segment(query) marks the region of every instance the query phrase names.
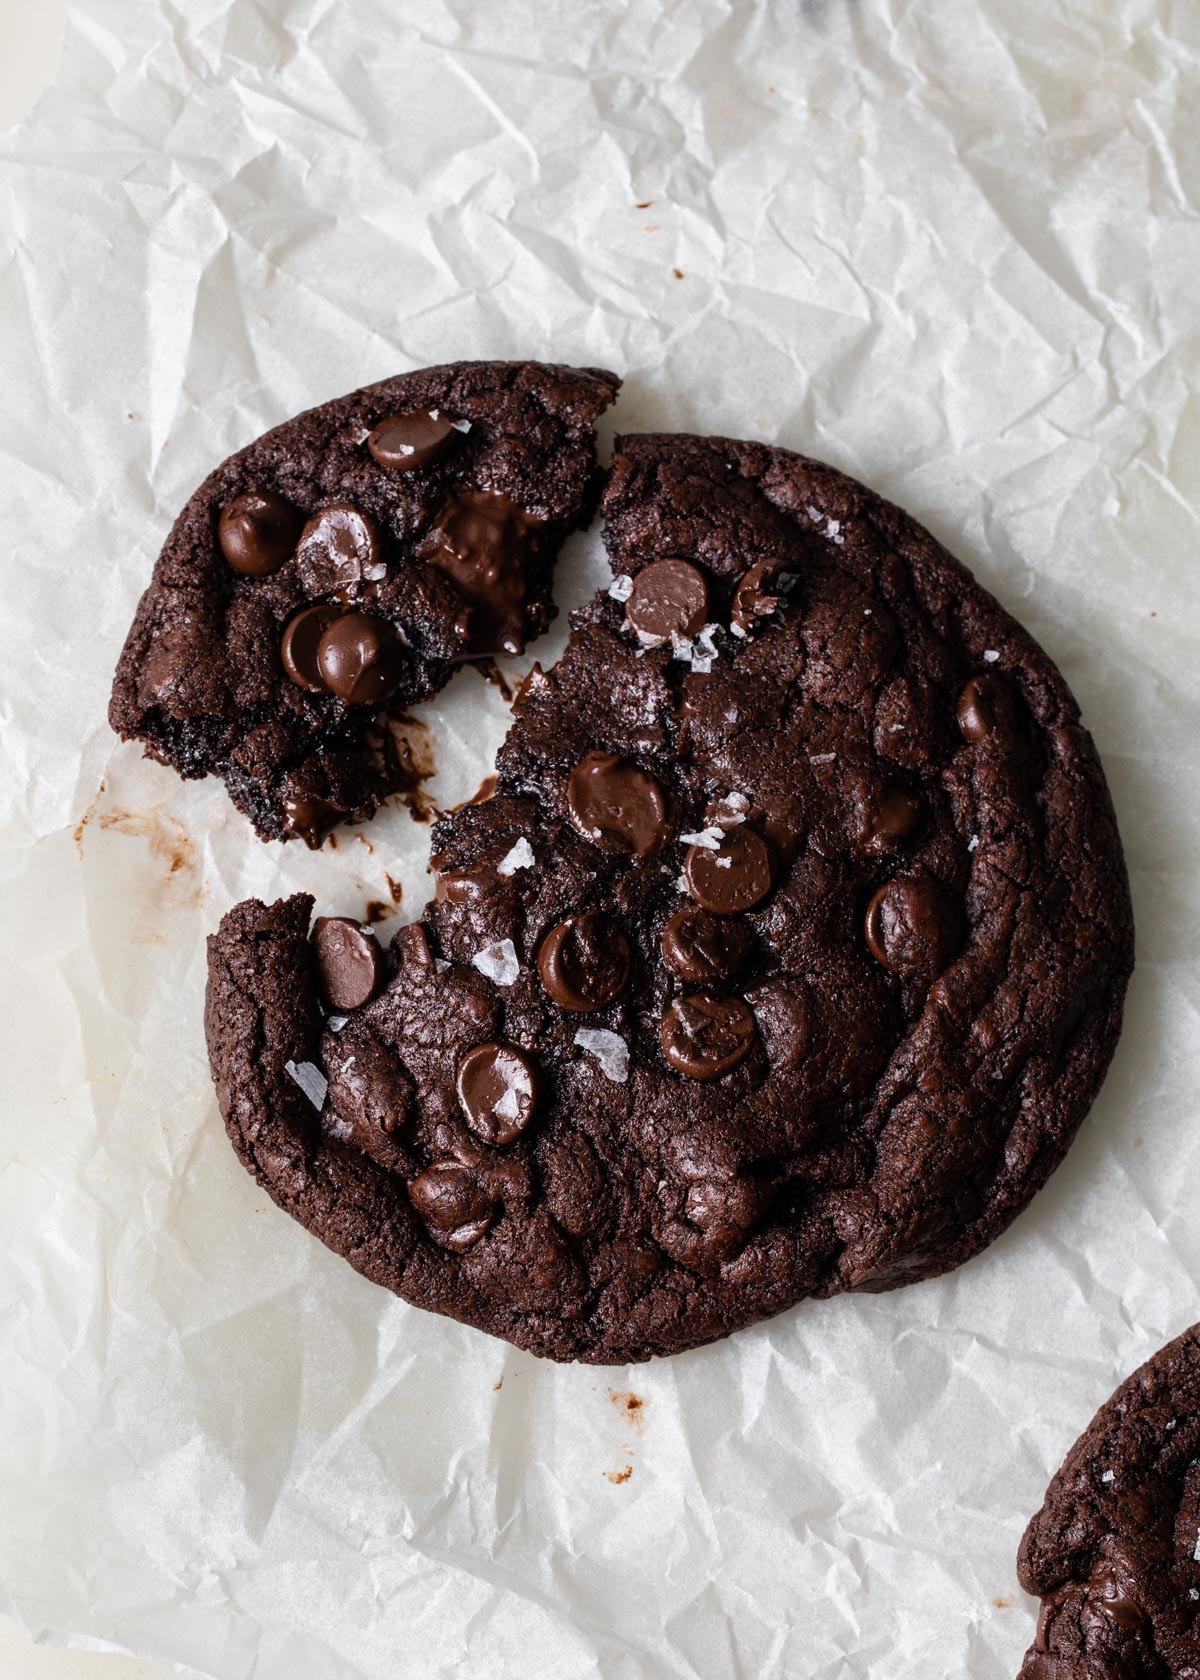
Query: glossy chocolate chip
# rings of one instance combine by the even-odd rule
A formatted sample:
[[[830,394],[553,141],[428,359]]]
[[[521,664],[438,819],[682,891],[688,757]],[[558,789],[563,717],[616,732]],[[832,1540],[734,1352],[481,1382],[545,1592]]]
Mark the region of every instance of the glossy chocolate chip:
[[[374,935],[353,919],[341,917],[322,917],[315,922],[312,938],[319,989],[326,1004],[334,1011],[351,1011],[362,1007],[376,995],[386,977],[386,959]]]
[[[586,912],[563,921],[548,933],[540,948],[537,961],[538,972],[547,994],[564,1010],[582,1013],[602,1009],[619,997],[629,983],[633,960],[628,940],[611,919],[599,912]]]
[[[699,992],[675,1000],[661,1021],[660,1036],[665,1059],[674,1070],[698,1081],[713,1080],[733,1070],[747,1057],[756,1040],[756,1026],[752,1010],[743,999]]]
[[[471,1169],[455,1161],[443,1161],[429,1167],[408,1185],[409,1202],[446,1247],[460,1253],[470,1247],[486,1233],[495,1218],[495,1206],[484,1187]]]
[[[330,692],[350,704],[379,704],[395,692],[407,669],[407,655],[390,624],[374,615],[360,612],[349,612],[338,616],[321,635],[317,656],[319,675]]]
[[[328,693],[318,665],[318,648],[324,633],[340,617],[340,609],[330,604],[319,604],[304,609],[293,617],[285,628],[281,642],[281,657],[287,675],[301,688],[313,693]]]
[[[718,848],[693,845],[688,851],[684,865],[684,876],[689,892],[700,905],[717,915],[728,916],[751,909],[767,895],[773,883],[774,865],[771,851],[765,840],[752,829],[741,826],[726,832]]]
[[[990,672],[985,672],[970,679],[963,688],[957,704],[957,723],[964,740],[973,744],[980,742],[998,728],[1013,730],[1019,723],[1019,706],[1011,688],[1002,678]]]
[[[474,903],[484,898],[496,887],[498,879],[495,870],[485,867],[438,873],[435,890],[435,902],[448,902],[454,904]]]
[[[367,439],[367,447],[376,461],[394,470],[405,471],[425,468],[445,458],[461,442],[462,434],[443,410],[433,409],[411,411],[387,417],[376,426]]]
[[[222,510],[218,523],[218,542],[225,560],[238,573],[248,576],[266,576],[278,571],[294,554],[304,521],[303,514],[283,498],[271,492],[250,491],[238,496]]]
[[[1129,1632],[1136,1633],[1146,1628],[1150,1619],[1145,1611],[1123,1588],[1112,1565],[1102,1560],[1094,1569],[1087,1583],[1087,1596],[1113,1623]]]
[[[747,965],[755,946],[755,935],[748,923],[737,919],[715,916],[698,905],[686,905],[674,913],[664,928],[662,943],[663,959],[669,969],[682,980],[697,983],[731,979]]]
[[[532,1060],[516,1047],[506,1043],[490,1042],[476,1047],[467,1053],[458,1067],[456,1086],[459,1103],[471,1129],[485,1142],[500,1147],[510,1144],[526,1129],[534,1115],[538,1088],[538,1072]]]
[[[594,843],[608,845],[641,859],[660,849],[669,833],[666,797],[657,781],[634,765],[609,753],[589,752],[570,774],[566,788],[569,813],[578,831]]]
[[[369,514],[350,503],[336,503],[323,508],[309,519],[301,534],[297,551],[297,569],[305,589],[311,594],[328,594],[344,591],[353,592],[356,585],[378,581],[385,573],[378,527]]]
[[[708,589],[703,573],[684,559],[664,558],[648,565],[637,573],[626,606],[626,622],[645,644],[654,646],[680,639],[689,640],[699,632],[708,620]]]
[[[473,608],[471,655],[523,652],[524,642],[525,569],[533,550],[538,521],[503,494],[487,491],[458,493],[445,504],[422,551],[430,564],[449,573]]]
[[[873,853],[880,854],[896,850],[911,835],[922,817],[922,802],[918,794],[902,786],[893,785],[884,789],[865,809],[863,822],[865,849]]]
[[[731,623],[744,634],[748,634],[759,619],[774,614],[779,607],[779,595],[770,588],[777,568],[774,562],[761,562],[749,568],[738,585],[732,601]]]
[[[289,797],[283,799],[284,814],[283,825],[286,833],[302,838],[310,849],[317,849],[346,813],[324,800],[316,797]]]
[[[874,957],[885,967],[905,977],[929,983],[936,979],[956,956],[962,944],[963,924],[960,908],[933,878],[925,876],[915,879],[899,879],[887,883],[874,894],[867,909],[864,928],[867,945]]]

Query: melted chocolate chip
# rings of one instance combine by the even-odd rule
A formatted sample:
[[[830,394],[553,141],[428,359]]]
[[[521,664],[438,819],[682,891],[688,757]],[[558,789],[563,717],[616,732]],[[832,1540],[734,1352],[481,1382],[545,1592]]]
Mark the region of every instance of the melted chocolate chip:
[[[367,439],[367,447],[376,461],[394,470],[405,471],[425,468],[445,458],[461,441],[462,433],[442,410],[434,409],[410,411],[388,417],[377,425]]]
[[[663,959],[669,969],[680,978],[691,983],[710,982],[730,979],[743,969],[753,953],[755,942],[753,930],[743,921],[716,916],[697,905],[685,905],[672,916],[664,929],[662,940]]]
[[[340,617],[340,608],[327,604],[319,604],[304,609],[292,618],[285,628],[281,642],[281,657],[285,670],[292,681],[309,692],[328,693],[318,665],[318,648],[325,631]]]
[[[346,813],[324,800],[314,797],[289,797],[283,799],[285,831],[302,839],[310,849],[317,849]]]
[[[287,562],[295,551],[303,523],[303,514],[283,498],[271,492],[250,492],[239,495],[222,510],[218,523],[218,544],[227,563],[240,574],[254,577],[273,574]]]
[[[865,850],[874,854],[883,854],[897,849],[911,834],[919,822],[922,814],[922,803],[919,795],[905,787],[894,785],[884,789],[866,808],[863,813],[861,836]]]
[[[957,702],[957,720],[959,729],[966,742],[977,744],[997,729],[1014,730],[1019,724],[1019,706],[1010,686],[1000,677],[990,672],[985,672],[967,681]]]
[[[777,568],[775,562],[759,562],[746,572],[737,587],[732,604],[731,623],[747,635],[760,618],[772,615],[779,607],[779,596],[771,591],[771,581]]]
[[[752,829],[740,826],[726,832],[718,849],[694,845],[688,851],[684,865],[684,877],[691,895],[701,906],[717,915],[728,916],[751,909],[767,895],[773,883],[774,867],[771,851],[764,839]]]
[[[872,897],[865,918],[865,938],[871,953],[883,966],[907,978],[929,983],[938,977],[958,953],[964,936],[961,910],[936,881],[927,876],[916,879],[899,879],[886,883]]]
[[[690,1078],[700,1081],[713,1080],[733,1070],[747,1057],[756,1040],[756,1027],[752,1011],[743,999],[700,992],[674,1001],[660,1023],[660,1036],[664,1055],[672,1068]]]
[[[1102,1561],[1093,1571],[1087,1586],[1088,1598],[1113,1622],[1124,1630],[1135,1633],[1141,1631],[1148,1625],[1149,1617],[1139,1604],[1124,1591],[1111,1565]]]
[[[704,575],[686,560],[671,557],[653,562],[637,573],[626,607],[626,622],[646,645],[656,646],[678,639],[692,639],[708,620],[708,590]]]
[[[442,509],[423,551],[430,564],[448,573],[473,607],[471,654],[522,653],[524,646],[525,569],[534,545],[534,532],[539,522],[501,493],[481,491],[463,492],[450,499]]]
[[[317,653],[318,672],[327,689],[341,699],[352,704],[378,704],[395,692],[407,669],[407,657],[391,625],[376,616],[360,612],[350,612],[337,617],[322,634]]]
[[[435,889],[435,902],[448,902],[454,904],[463,904],[476,902],[488,895],[498,883],[495,871],[484,866],[468,869],[438,874]]]
[[[352,919],[340,917],[322,917],[315,922],[312,938],[319,988],[325,1003],[334,1011],[351,1011],[362,1007],[376,995],[386,977],[386,959],[374,935]]]
[[[537,1069],[529,1057],[510,1044],[492,1042],[475,1047],[464,1058],[458,1068],[456,1087],[460,1105],[472,1130],[485,1142],[500,1147],[510,1144],[525,1130],[533,1117],[538,1089]]]
[[[598,1010],[613,1002],[626,988],[631,977],[632,957],[628,940],[611,919],[599,912],[588,912],[568,918],[547,933],[537,957],[538,972],[546,992],[562,1009],[582,1013]]]
[[[572,770],[567,783],[567,802],[572,821],[581,834],[598,845],[608,844],[641,859],[660,849],[669,834],[666,798],[658,782],[634,765],[611,754],[591,752]]]
[[[336,503],[323,508],[310,518],[301,534],[297,551],[297,568],[304,587],[312,594],[330,594],[340,591],[352,591],[360,583],[375,581],[383,572],[379,533],[374,519],[351,503]]]
[[[484,1187],[471,1169],[457,1162],[443,1161],[429,1167],[408,1185],[410,1203],[428,1226],[438,1234],[442,1243],[457,1253],[470,1247],[484,1235],[494,1221],[496,1208]]]

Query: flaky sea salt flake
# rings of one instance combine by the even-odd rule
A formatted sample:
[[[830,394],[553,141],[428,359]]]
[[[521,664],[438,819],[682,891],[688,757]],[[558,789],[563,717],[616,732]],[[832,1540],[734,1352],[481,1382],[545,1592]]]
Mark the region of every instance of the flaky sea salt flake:
[[[520,965],[512,940],[507,938],[483,948],[472,957],[472,963],[483,975],[498,986],[509,987],[515,982],[520,972]]]
[[[998,651],[989,649],[984,651],[983,656],[984,662],[991,664],[998,662],[1000,655]]]
[[[679,843],[691,846],[697,846],[711,850],[718,850],[724,837],[722,830],[716,827],[708,827],[701,831],[679,835]]]
[[[614,579],[607,592],[610,598],[618,602],[624,602],[628,600],[632,592],[633,586],[633,578],[627,575],[618,575]]]
[[[593,1028],[580,1028],[575,1035],[575,1044],[595,1058],[602,1072],[611,1082],[623,1083],[627,1080],[629,1065],[629,1046],[619,1034],[605,1029]]]
[[[328,1081],[319,1067],[308,1061],[297,1062],[290,1060],[285,1063],[285,1071],[318,1111],[324,1106],[328,1088]]]
[[[526,837],[521,837],[514,845],[497,866],[497,874],[508,878],[518,870],[531,867],[536,863],[535,855]]]

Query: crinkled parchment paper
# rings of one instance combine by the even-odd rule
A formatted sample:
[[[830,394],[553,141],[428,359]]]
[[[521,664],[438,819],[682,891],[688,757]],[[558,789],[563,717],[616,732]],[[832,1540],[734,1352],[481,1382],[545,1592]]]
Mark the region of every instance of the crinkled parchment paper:
[[[1200,1314],[1198,660],[1200,17],[1190,0],[545,0],[191,0],[80,0],[54,87],[0,147],[0,499],[3,535],[0,1253],[0,1608],[41,1639],[122,1647],[216,1680],[392,1680],[487,1677],[1012,1676],[1034,1623],[1013,1576],[1017,1538],[1065,1449],[1121,1375]],[[258,842],[215,783],[186,785],[109,736],[104,706],[122,634],[174,512],[213,463],[272,423],[361,383],[431,360],[536,356],[612,366],[628,380],[613,426],[696,429],[772,439],[826,457],[903,503],[962,555],[1058,658],[1081,701],[1110,775],[1133,874],[1140,960],[1116,1067],[1069,1160],[1013,1231],[956,1275],[888,1296],[811,1304],[716,1347],[630,1371],[551,1367],[389,1298],[277,1213],[237,1164],[220,1127],[200,1035],[205,936],[234,899],[313,888],[324,907],[352,913],[401,882],[405,917],[422,906],[429,832],[396,809],[324,856]],[[474,792],[506,725],[502,697],[471,671],[426,712],[444,804]],[[574,543],[559,588],[566,605],[606,574],[594,536]]]

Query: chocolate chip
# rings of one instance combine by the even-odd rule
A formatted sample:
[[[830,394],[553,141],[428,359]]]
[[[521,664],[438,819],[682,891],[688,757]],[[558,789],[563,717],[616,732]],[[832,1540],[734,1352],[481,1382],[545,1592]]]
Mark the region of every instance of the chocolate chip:
[[[470,1168],[454,1161],[443,1161],[429,1167],[408,1185],[408,1193],[411,1204],[424,1221],[438,1234],[443,1244],[457,1252],[465,1251],[481,1238],[493,1223],[496,1209],[484,1187]]]
[[[524,1131],[533,1117],[538,1085],[537,1069],[529,1057],[510,1044],[491,1042],[476,1047],[467,1053],[458,1067],[456,1087],[460,1105],[472,1130],[487,1143],[501,1147],[511,1143]]]
[[[293,682],[309,692],[328,693],[318,665],[318,647],[325,632],[340,615],[340,609],[330,604],[319,604],[304,609],[291,619],[285,628],[281,642],[281,657],[285,670]]]
[[[753,1013],[743,999],[700,992],[674,1001],[661,1021],[660,1034],[664,1055],[672,1068],[690,1078],[701,1081],[716,1079],[736,1068],[748,1055],[756,1039],[756,1028]]]
[[[1102,1560],[1094,1569],[1087,1583],[1087,1596],[1114,1624],[1129,1632],[1136,1633],[1148,1626],[1149,1618],[1141,1606],[1123,1589],[1112,1565]]]
[[[779,604],[779,596],[770,589],[771,581],[777,569],[775,562],[759,562],[746,572],[737,587],[732,603],[731,622],[744,634],[748,634],[758,620],[775,612]]]
[[[691,639],[708,622],[708,590],[704,575],[686,560],[670,557],[650,563],[637,573],[626,607],[626,622],[646,645],[656,646],[677,639]]]
[[[302,839],[310,849],[317,849],[342,818],[345,813],[325,800],[315,797],[289,796],[283,799],[285,831]]]
[[[250,492],[239,495],[222,510],[218,523],[218,542],[225,560],[236,571],[245,576],[266,576],[278,571],[294,554],[304,519],[303,514],[283,498],[271,492]]]
[[[997,729],[1014,730],[1019,724],[1019,707],[1011,688],[1003,679],[990,672],[985,672],[967,681],[957,702],[957,719],[959,730],[966,741],[973,744],[978,743]]]
[[[542,984],[552,1000],[567,1011],[584,1013],[607,1007],[625,990],[631,977],[632,959],[628,940],[611,919],[598,912],[585,912],[562,921],[547,934],[538,952],[537,965]]]
[[[865,936],[869,950],[882,965],[902,976],[928,983],[937,978],[959,952],[964,934],[961,910],[936,881],[927,876],[916,879],[899,879],[886,883],[872,897],[865,917]]]
[[[374,997],[382,985],[386,974],[386,959],[374,935],[354,920],[342,917],[322,917],[315,922],[312,937],[319,988],[326,1004],[335,1011],[350,1011],[362,1007]]]
[[[525,570],[534,546],[534,532],[539,522],[504,495],[495,491],[462,492],[445,503],[422,551],[430,564],[449,573],[474,609],[472,624],[472,654],[479,655],[499,653],[520,654],[524,647]]]
[[[921,799],[916,793],[902,786],[893,785],[885,789],[865,807],[860,834],[866,851],[879,854],[895,850],[910,836],[920,820],[922,809]]]
[[[373,615],[360,612],[349,612],[337,617],[321,635],[317,658],[319,673],[329,691],[350,704],[378,704],[395,692],[407,669],[407,657],[390,623]]]
[[[351,503],[334,503],[320,510],[308,520],[300,536],[297,552],[297,568],[304,587],[311,594],[330,594],[366,582],[377,581],[384,573],[379,531],[372,517]]]
[[[669,969],[681,979],[695,983],[730,979],[744,968],[754,950],[755,938],[752,928],[743,921],[715,916],[697,905],[685,905],[672,916],[664,929],[662,940],[663,959]]]
[[[468,869],[438,874],[435,889],[435,902],[458,904],[474,903],[487,896],[497,886],[497,877],[494,870],[484,867]]]
[[[770,890],[775,875],[771,849],[759,834],[744,825],[726,832],[718,848],[693,845],[688,851],[684,865],[684,876],[689,891],[700,905],[718,915],[727,916],[748,910],[759,903]]]
[[[462,433],[442,410],[434,409],[411,411],[391,416],[380,422],[367,438],[367,447],[376,461],[395,470],[405,471],[424,468],[444,459],[462,439]]]
[[[578,831],[594,843],[611,845],[640,859],[650,855],[661,848],[669,833],[666,798],[658,782],[634,765],[611,754],[593,751],[587,754],[569,775],[566,792],[570,816]]]

